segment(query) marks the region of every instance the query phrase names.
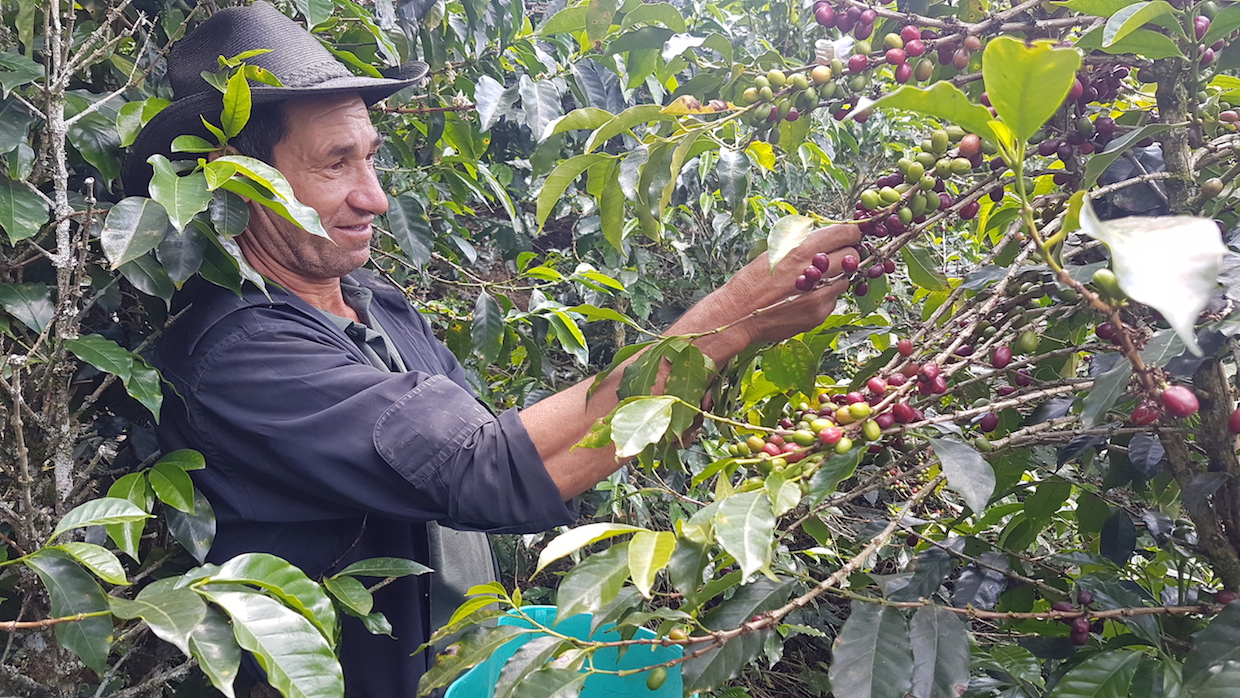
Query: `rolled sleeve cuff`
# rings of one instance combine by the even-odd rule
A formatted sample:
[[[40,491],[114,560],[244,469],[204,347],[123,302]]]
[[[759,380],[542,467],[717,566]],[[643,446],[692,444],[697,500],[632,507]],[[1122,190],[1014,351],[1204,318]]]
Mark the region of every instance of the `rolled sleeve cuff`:
[[[409,483],[440,501],[449,518],[440,522],[459,529],[512,533],[541,531],[574,522],[574,513],[566,506],[515,409],[494,416],[465,389],[443,376],[432,376],[421,382],[389,407],[375,424],[374,445],[384,460]]]

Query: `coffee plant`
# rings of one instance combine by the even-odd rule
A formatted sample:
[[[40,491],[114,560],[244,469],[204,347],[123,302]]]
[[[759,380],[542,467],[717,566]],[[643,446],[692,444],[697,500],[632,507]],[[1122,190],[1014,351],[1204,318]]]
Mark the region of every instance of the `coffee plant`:
[[[525,6],[506,0],[429,3],[296,0],[283,6],[361,75],[419,58],[433,67],[429,84],[377,106],[374,119],[386,139],[377,164],[391,202],[373,264],[427,310],[484,400],[499,408],[527,404],[586,375],[620,373],[620,405],[580,443],[631,462],[580,502],[594,513],[561,533],[504,539],[506,583],[480,586],[433,640],[451,637],[421,690],[441,689],[510,640],[540,632],[506,662],[496,696],[574,696],[591,674],[637,674],[652,691],[679,680],[687,694],[742,696],[1232,696],[1240,675],[1240,461],[1236,457],[1240,274],[1235,245],[1240,4],[1154,0],[900,3],[600,0]],[[374,633],[388,629],[369,596],[377,579],[426,571],[411,560],[375,559],[318,580],[267,554],[203,566],[215,519],[189,474],[211,464],[194,452],[158,453],[151,430],[168,393],[144,354],[176,316],[175,291],[195,276],[230,288],[262,283],[232,240],[247,224],[241,194],[315,232],[318,222],[273,168],[240,156],[196,161],[237,134],[249,116],[249,82],[270,80],[238,56],[222,56],[216,141],[180,140],[186,160],[158,161],[148,197],[120,190],[122,151],[171,97],[162,56],[214,3],[4,0],[0,50],[0,309],[2,438],[0,442],[0,693],[27,696],[233,695],[243,653],[254,654],[282,695],[341,696],[335,648],[341,614],[359,616]],[[688,337],[660,334],[682,309],[753,258],[790,300],[845,278],[851,286],[835,314],[815,330],[714,366]],[[788,256],[816,227],[851,221],[864,234],[860,255],[789,268]],[[562,636],[521,608],[551,602],[560,621],[586,611],[621,634],[608,643]],[[678,659],[609,670],[593,656],[618,649],[635,658],[649,645],[683,648]],[[528,623],[492,627],[506,613]]]

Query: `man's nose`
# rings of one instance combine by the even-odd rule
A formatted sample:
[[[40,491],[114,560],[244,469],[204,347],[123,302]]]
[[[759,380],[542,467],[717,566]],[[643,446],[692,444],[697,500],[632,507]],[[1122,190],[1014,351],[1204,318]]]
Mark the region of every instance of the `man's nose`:
[[[388,202],[386,194],[379,182],[377,174],[373,167],[368,164],[362,167],[357,180],[349,195],[348,203],[356,209],[377,215],[385,213],[388,207]]]

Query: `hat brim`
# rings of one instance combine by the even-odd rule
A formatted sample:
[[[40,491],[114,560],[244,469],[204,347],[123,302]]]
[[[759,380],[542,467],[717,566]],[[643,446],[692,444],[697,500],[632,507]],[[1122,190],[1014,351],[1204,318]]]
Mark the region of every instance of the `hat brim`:
[[[202,115],[215,123],[222,108],[222,95],[213,92],[197,94],[174,102],[162,110],[146,124],[131,146],[122,166],[121,181],[125,196],[147,196],[153,169],[147,161],[153,154],[162,154],[173,160],[197,158],[200,154],[172,153],[171,147],[173,140],[181,135],[194,135],[214,142],[214,138],[202,123]],[[420,83],[427,73],[427,66],[421,62],[406,68],[403,74],[414,76],[397,79],[350,76],[326,80],[309,87],[285,87],[251,86],[251,100],[254,105],[269,104],[294,99],[320,97],[357,92],[368,107],[403,89]]]

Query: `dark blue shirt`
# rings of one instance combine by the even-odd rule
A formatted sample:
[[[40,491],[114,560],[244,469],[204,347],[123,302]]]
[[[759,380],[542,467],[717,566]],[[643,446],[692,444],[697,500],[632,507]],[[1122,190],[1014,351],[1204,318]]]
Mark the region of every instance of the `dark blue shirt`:
[[[531,533],[573,521],[515,410],[493,415],[470,391],[461,366],[399,291],[364,271],[349,277],[374,292],[371,311],[401,355],[407,371],[398,374],[375,368],[352,339],[299,297],[272,287],[270,299],[249,285],[243,297],[203,282],[185,294],[191,308],[163,337],[155,363],[184,399],[169,394],[158,431],[163,449],[193,448],[203,453],[208,467],[194,474],[196,483],[214,507],[219,528],[209,559],[218,562],[244,552],[269,552],[290,561],[315,578],[338,571],[358,559],[390,555],[428,562],[425,521],[438,521],[458,529]],[[345,618],[340,649],[348,697],[413,696],[417,680],[427,667],[427,656],[408,657],[429,635],[426,576],[404,578],[377,591],[375,609],[387,615],[397,639],[370,635],[355,618]]]

